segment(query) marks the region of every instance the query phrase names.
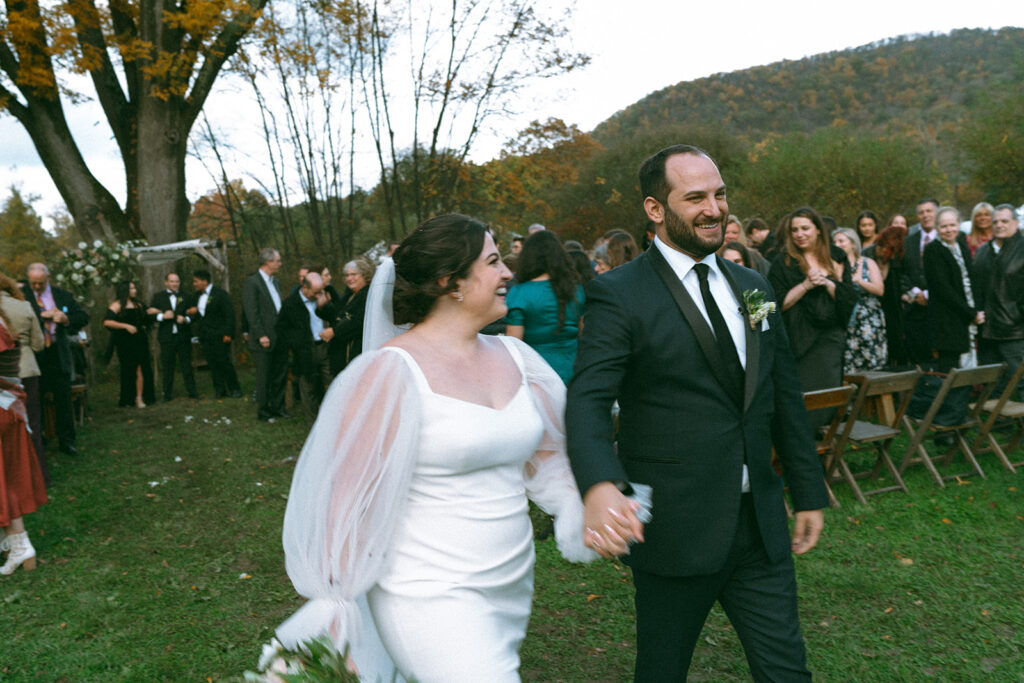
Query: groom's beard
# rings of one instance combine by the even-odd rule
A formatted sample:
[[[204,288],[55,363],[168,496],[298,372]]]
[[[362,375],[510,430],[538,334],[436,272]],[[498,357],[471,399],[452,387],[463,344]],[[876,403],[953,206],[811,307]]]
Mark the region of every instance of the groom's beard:
[[[722,227],[723,216],[717,220],[718,228],[716,236],[712,237],[704,237],[698,233],[693,224],[678,215],[666,204],[664,204],[666,233],[668,237],[677,248],[698,260],[716,251],[724,242],[724,231]]]

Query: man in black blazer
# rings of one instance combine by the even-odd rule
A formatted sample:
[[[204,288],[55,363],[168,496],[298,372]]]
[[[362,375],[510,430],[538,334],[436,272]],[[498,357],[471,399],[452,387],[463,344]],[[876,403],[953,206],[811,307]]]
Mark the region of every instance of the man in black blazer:
[[[192,398],[198,398],[191,360],[192,335],[190,321],[186,315],[187,303],[180,291],[180,278],[177,273],[171,272],[165,276],[165,289],[158,292],[153,296],[150,307],[147,312],[158,321],[157,337],[160,348],[160,363],[162,378],[164,401],[170,401],[173,396],[173,383],[176,363],[180,366],[187,393]]]
[[[40,394],[52,393],[55,405],[56,419],[56,432],[62,452],[71,455],[78,454],[71,393],[71,377],[73,373],[73,359],[69,337],[88,324],[90,316],[77,304],[71,292],[50,285],[48,267],[42,263],[32,263],[27,270],[28,284],[22,288],[26,299],[30,302],[44,332],[45,348],[35,355],[41,371]]]
[[[907,349],[911,362],[919,364],[928,363],[932,356],[932,350],[927,336],[928,326],[928,286],[923,266],[923,253],[925,246],[938,238],[935,223],[938,201],[933,198],[919,200],[916,209],[919,222],[910,229],[905,241],[903,267],[902,300],[905,306],[905,326]]]
[[[307,424],[311,426],[316,418],[321,400],[331,380],[328,344],[324,337],[324,330],[329,329],[317,314],[317,309],[328,303],[324,291],[324,281],[318,272],[307,271],[301,287],[285,298],[277,320],[277,342],[285,350],[291,350],[295,359],[295,370],[300,390],[300,399]]]
[[[744,305],[744,294],[758,289],[776,301],[768,282],[756,272],[719,259],[714,252],[722,244],[728,211],[724,185],[716,164],[700,149],[680,144],[660,151],[641,165],[640,182],[645,211],[657,229],[654,245],[641,256],[587,284],[587,309],[574,376],[569,386],[566,419],[569,455],[585,505],[586,542],[605,556],[625,554],[634,576],[637,616],[637,682],[684,680],[697,638],[713,602],[720,601],[741,639],[755,680],[809,680],[796,603],[796,584],[791,554],[810,551],[821,533],[827,494],[801,395],[797,373],[779,310],[764,316]],[[653,486],[653,518],[644,528],[626,495],[636,482]],[[797,516],[791,541],[783,501],[783,483],[770,464],[773,445],[782,464]],[[619,401],[618,447],[613,443],[612,404]]]
[[[1012,204],[999,204],[993,212],[993,239],[979,247],[975,261],[977,284],[976,296],[979,309],[984,311],[986,320],[980,331],[978,354],[980,364],[1007,362],[1009,376],[1024,360],[1024,237],[1019,230],[1015,209]],[[1018,388],[1019,400],[1024,401],[1024,382]],[[1005,375],[998,389],[1003,390],[1008,379]]]
[[[228,292],[212,284],[210,271],[203,269],[194,271],[193,284],[195,292],[190,300],[186,313],[197,325],[197,335],[209,368],[216,396],[221,397],[242,398],[240,387],[232,359],[231,345],[235,332],[235,318],[233,306]]]
[[[265,248],[259,251],[259,270],[245,280],[243,291],[243,309],[249,328],[248,344],[256,365],[255,395],[259,420],[266,421],[287,416],[284,412],[284,390],[287,373],[287,350],[277,343],[276,320],[282,304],[282,297],[276,275],[281,266],[281,258],[277,249]]]

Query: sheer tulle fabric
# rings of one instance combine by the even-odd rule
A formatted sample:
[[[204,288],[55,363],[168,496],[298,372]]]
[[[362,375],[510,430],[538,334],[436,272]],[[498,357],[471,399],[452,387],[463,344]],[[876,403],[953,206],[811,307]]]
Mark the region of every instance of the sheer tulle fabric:
[[[416,464],[422,408],[413,369],[399,352],[382,350],[364,352],[334,381],[297,464],[285,517],[283,537],[287,570],[298,592],[311,600],[277,630],[278,638],[287,648],[327,632],[342,652],[348,643],[363,680],[391,680],[394,667],[387,658],[366,608],[365,595],[387,569],[388,550],[404,512],[411,477]],[[544,425],[544,435],[537,450],[524,469],[524,484],[530,498],[556,518],[555,531],[559,549],[567,559],[584,562],[597,556],[582,544],[583,507],[566,457],[563,418],[566,387],[537,353],[518,340],[504,338],[510,352],[521,357],[532,401]]]

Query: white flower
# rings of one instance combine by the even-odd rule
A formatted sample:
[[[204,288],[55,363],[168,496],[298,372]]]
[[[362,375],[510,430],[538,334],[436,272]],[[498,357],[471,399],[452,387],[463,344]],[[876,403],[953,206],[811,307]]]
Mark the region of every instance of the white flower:
[[[90,274],[96,272],[96,267],[91,264],[87,264],[85,267],[85,271]]]
[[[82,269],[84,264],[80,261],[76,260],[73,264],[73,266],[76,270],[81,269]]]
[[[156,481],[150,481],[149,483],[150,487],[155,487],[160,485],[160,482]]]
[[[180,456],[176,456],[174,460],[176,462],[182,462],[182,458]],[[170,426],[167,427],[170,428]]]
[[[94,248],[99,248],[103,246],[103,244],[101,240],[96,240],[92,243]]]
[[[84,249],[88,246],[86,242],[82,241],[83,242],[79,242],[77,246],[80,249]]]

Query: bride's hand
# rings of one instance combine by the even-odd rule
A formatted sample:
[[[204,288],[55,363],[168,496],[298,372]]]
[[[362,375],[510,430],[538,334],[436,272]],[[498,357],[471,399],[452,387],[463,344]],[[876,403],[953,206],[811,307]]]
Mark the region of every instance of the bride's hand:
[[[584,543],[602,556],[608,558],[619,555],[628,554],[630,544],[643,541],[643,525],[635,515],[637,503],[626,498],[612,482],[602,482],[589,488],[584,497]]]

